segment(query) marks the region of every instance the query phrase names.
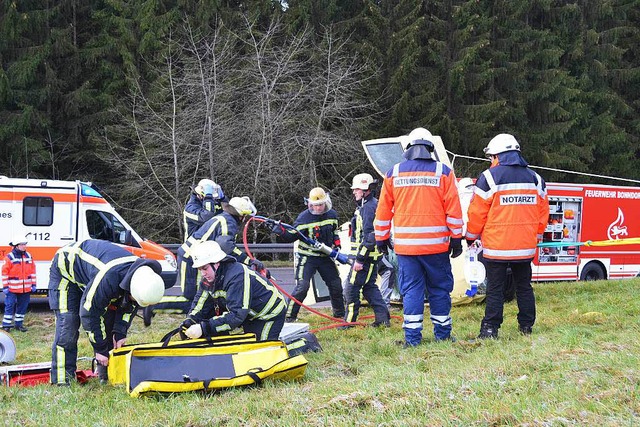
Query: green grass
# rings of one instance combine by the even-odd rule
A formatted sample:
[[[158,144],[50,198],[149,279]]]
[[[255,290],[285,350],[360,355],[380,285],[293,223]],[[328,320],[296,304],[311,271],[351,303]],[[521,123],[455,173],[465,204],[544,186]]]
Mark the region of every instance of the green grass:
[[[566,426],[571,425],[631,426],[640,424],[640,302],[637,297],[640,280],[536,284],[538,319],[531,338],[517,334],[516,303],[506,305],[504,323],[497,341],[468,342],[478,331],[485,305],[453,307],[452,315],[458,343],[434,343],[430,325],[425,328],[425,344],[417,348],[404,350],[393,344],[403,336],[399,320],[394,320],[392,328],[385,330],[360,328],[343,331],[330,330],[318,333],[324,352],[306,355],[310,363],[301,382],[268,382],[262,388],[228,390],[209,395],[190,393],[134,399],[129,397],[124,387],[101,386],[94,381],[85,386],[73,385],[70,389],[47,386],[28,388],[0,388],[1,422],[7,425],[44,426],[90,425],[95,426],[131,425],[144,426],[327,426],[373,425],[377,426],[476,425]],[[29,313],[25,324],[31,328],[27,334],[14,334],[18,348],[18,363],[48,361],[54,326],[50,313]],[[137,318],[130,331],[129,342],[145,342],[157,340],[180,321],[178,317],[158,315],[149,329]],[[88,340],[82,337],[80,356],[91,356]],[[319,325],[321,320],[306,314],[301,319]]]

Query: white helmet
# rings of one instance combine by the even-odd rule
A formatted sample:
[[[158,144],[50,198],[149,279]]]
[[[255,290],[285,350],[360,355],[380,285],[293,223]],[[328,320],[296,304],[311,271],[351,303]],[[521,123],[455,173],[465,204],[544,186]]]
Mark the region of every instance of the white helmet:
[[[234,197],[229,201],[229,205],[234,208],[238,215],[243,216],[249,215],[252,216],[256,215],[257,211],[255,207],[248,196],[244,196],[242,197]]]
[[[369,190],[371,185],[376,183],[377,181],[373,179],[371,175],[367,173],[356,174],[353,178],[351,189]]]
[[[434,147],[432,140],[433,136],[427,129],[420,127],[411,131],[408,137],[409,141],[407,147],[414,145],[425,145],[430,148],[430,151],[433,151]]]
[[[13,234],[11,241],[8,243],[12,246],[17,246],[20,244],[27,244],[28,240],[24,234],[15,234],[14,236]]]
[[[165,288],[163,279],[159,274],[155,273],[151,267],[144,265],[136,270],[131,277],[130,288],[131,295],[140,306],[144,307],[158,303],[163,296]]]
[[[205,197],[209,191],[214,199],[221,199],[223,196],[221,187],[212,180],[210,179],[201,179],[198,184],[194,189],[197,194],[203,197]]]
[[[504,133],[503,134],[499,134],[490,140],[490,141],[483,151],[487,157],[509,151],[520,151],[520,147],[519,144],[513,135]]]
[[[227,253],[225,253],[217,242],[213,241],[206,241],[202,242],[198,242],[193,245],[190,252],[193,262],[193,268],[199,268],[205,265],[217,263],[227,257]]]

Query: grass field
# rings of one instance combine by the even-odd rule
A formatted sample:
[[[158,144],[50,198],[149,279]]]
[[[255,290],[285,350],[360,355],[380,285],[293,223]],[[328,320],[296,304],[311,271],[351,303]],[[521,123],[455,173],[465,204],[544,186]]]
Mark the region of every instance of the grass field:
[[[123,387],[103,386],[94,381],[84,386],[74,384],[71,388],[40,386],[29,388],[0,387],[1,423],[12,426],[351,426],[495,426],[508,425],[531,426],[640,426],[640,299],[640,279],[624,281],[536,284],[538,320],[531,337],[517,334],[516,305],[510,302],[505,309],[505,320],[498,339],[473,343],[466,341],[477,334],[485,305],[455,307],[452,312],[457,343],[434,343],[430,324],[425,327],[425,344],[413,349],[401,349],[393,343],[403,337],[400,321],[395,319],[391,328],[383,330],[368,328],[322,331],[317,335],[325,351],[307,355],[309,365],[302,382],[270,382],[259,388],[228,390],[208,395],[192,393],[132,399]],[[28,313],[26,324],[30,329],[27,333],[13,333],[19,351],[16,363],[49,361],[54,327],[52,314],[46,312]],[[149,329],[137,318],[130,331],[129,343],[155,341],[180,322],[177,316],[158,315]],[[80,356],[91,356],[89,344],[82,336]],[[322,321],[307,314],[301,319],[318,326]]]

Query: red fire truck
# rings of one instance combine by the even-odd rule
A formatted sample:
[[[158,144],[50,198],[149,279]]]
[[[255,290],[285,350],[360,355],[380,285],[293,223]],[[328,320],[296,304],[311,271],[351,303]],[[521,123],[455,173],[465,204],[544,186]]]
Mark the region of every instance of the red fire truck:
[[[533,266],[533,281],[620,279],[635,277],[640,274],[640,244],[628,245],[616,245],[616,240],[640,237],[640,187],[635,187],[582,184],[547,183],[550,213],[549,222],[543,236],[543,243],[556,242],[558,246],[541,247]],[[599,242],[603,245],[572,245],[571,242]]]

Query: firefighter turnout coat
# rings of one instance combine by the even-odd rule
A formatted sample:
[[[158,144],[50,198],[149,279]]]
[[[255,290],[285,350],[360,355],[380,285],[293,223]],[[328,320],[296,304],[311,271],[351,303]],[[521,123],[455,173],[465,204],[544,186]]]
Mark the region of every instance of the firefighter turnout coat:
[[[32,286],[36,284],[36,274],[35,265],[32,256],[26,251],[21,251],[16,247],[6,255],[2,269],[2,284],[3,288],[8,288],[9,292],[17,294],[27,293],[31,293]]]
[[[378,242],[390,239],[392,223],[393,219],[393,242],[395,252],[400,255],[427,255],[448,252],[450,238],[461,238],[463,222],[461,208],[457,191],[455,175],[449,167],[432,159],[417,159],[400,162],[386,173],[376,213],[375,230],[375,237]]]
[[[469,221],[465,238],[468,240],[481,239],[483,248],[483,256],[489,260],[496,261],[531,260],[535,256],[537,243],[541,238],[548,221],[549,209],[545,181],[536,173],[529,168],[517,150],[498,154],[498,163],[483,172],[477,180],[475,191],[468,210]]]
[[[207,200],[199,198],[196,193],[192,193],[183,211],[183,224],[185,231],[185,240],[207,221],[223,211],[222,206],[222,200],[218,199],[213,199]]]
[[[340,247],[340,239],[338,235],[338,217],[336,211],[331,209],[325,213],[318,215],[312,214],[307,208],[300,213],[293,224],[293,227],[297,229],[301,234],[326,245],[330,247]],[[325,257],[329,256],[300,240],[298,244],[297,251],[298,255]],[[285,242],[292,242],[298,239],[298,234],[290,229],[280,235]]]
[[[241,327],[247,332],[255,333],[258,340],[262,341],[278,338],[283,325],[286,312],[286,306],[284,298],[276,288],[264,278],[247,267],[231,258],[229,258],[219,264],[214,282],[210,287],[202,285],[188,317],[201,324],[204,336],[212,336],[226,334],[235,329]],[[219,304],[226,306],[226,312],[216,315],[215,306]]]

